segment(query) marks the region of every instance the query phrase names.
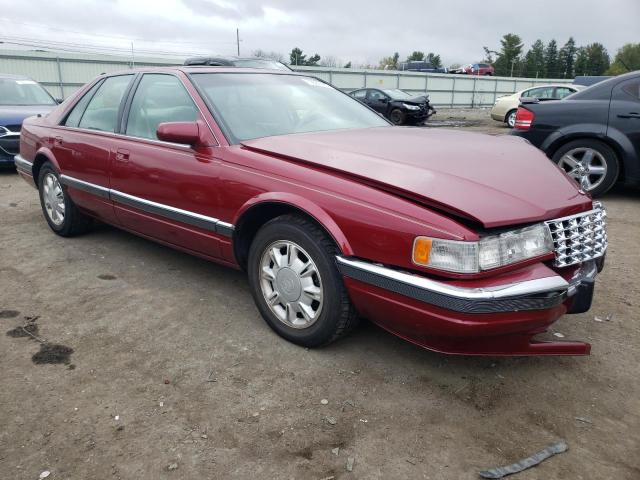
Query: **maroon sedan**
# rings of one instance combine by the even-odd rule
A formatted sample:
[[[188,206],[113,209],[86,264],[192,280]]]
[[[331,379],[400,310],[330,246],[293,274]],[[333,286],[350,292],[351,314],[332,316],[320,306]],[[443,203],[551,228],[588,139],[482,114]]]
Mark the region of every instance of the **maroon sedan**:
[[[602,266],[606,250],[605,211],[541,153],[521,139],[441,130],[395,127],[361,103],[316,78],[290,72],[230,68],[184,67],[130,71],[100,76],[48,115],[25,120],[17,164],[19,174],[38,188],[45,220],[57,235],[70,236],[86,232],[95,219],[207,259],[246,271],[257,308],[271,328],[288,340],[311,348],[326,344],[348,333],[361,316],[420,346],[446,353],[499,355],[588,354],[587,343],[544,341],[534,338],[565,313],[584,312],[590,307],[595,276]]]

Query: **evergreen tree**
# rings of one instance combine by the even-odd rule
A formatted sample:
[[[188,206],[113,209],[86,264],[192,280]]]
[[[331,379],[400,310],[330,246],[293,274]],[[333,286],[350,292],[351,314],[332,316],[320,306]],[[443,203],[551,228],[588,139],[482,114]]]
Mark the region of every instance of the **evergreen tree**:
[[[501,50],[495,63],[495,67],[496,75],[501,76],[510,76],[512,71],[516,72],[515,68],[520,61],[520,57],[523,45],[520,37],[515,34],[505,34],[501,40]]]
[[[555,39],[552,39],[548,44],[545,50],[545,54],[544,56],[546,76],[548,78],[558,78],[561,76],[559,72],[558,63],[558,54],[557,43]]]
[[[563,47],[561,49],[559,53],[559,65],[563,78],[574,78],[574,66],[577,50],[573,37],[570,37]]]
[[[407,57],[406,62],[415,61],[422,61],[426,58],[424,52],[418,51],[413,51],[412,54]]]
[[[533,44],[525,56],[523,73],[525,77],[536,78],[540,77],[543,78],[546,76],[545,59],[545,49],[542,40],[538,39]]]
[[[290,64],[293,65],[305,65],[306,59],[306,55],[304,55],[301,49],[297,47],[296,47],[294,48],[293,48],[290,54]]]
[[[442,65],[441,59],[440,55],[429,52],[426,56],[426,61],[431,64],[434,68],[440,68]]]

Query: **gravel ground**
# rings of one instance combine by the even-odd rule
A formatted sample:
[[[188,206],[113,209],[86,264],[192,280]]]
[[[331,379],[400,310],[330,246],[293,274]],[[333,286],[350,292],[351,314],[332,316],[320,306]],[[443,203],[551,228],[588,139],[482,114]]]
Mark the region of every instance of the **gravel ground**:
[[[306,350],[285,342],[268,329],[254,307],[243,274],[189,256],[103,225],[82,238],[64,239],[55,236],[43,221],[36,192],[12,172],[0,173],[0,325],[8,334],[0,336],[0,479],[36,479],[46,470],[50,479],[202,479],[251,478],[296,479],[474,479],[482,469],[517,461],[562,438],[570,450],[518,475],[516,479],[640,479],[640,354],[639,349],[640,191],[617,191],[603,198],[609,212],[610,247],[607,266],[599,278],[591,312],[562,318],[554,327],[554,332],[593,342],[592,356],[573,358],[477,358],[445,356],[417,348],[366,322],[346,339],[321,350]],[[505,128],[487,119],[488,111],[441,111],[431,120],[465,122],[463,128],[506,134]]]

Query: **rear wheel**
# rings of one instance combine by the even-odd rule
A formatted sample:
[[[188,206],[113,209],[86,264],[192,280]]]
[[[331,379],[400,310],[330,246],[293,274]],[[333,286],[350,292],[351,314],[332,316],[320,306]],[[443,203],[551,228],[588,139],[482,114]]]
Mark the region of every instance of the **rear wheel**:
[[[305,218],[294,215],[284,215],[265,224],[257,233],[250,248],[248,263],[248,274],[253,297],[260,312],[267,324],[282,337],[294,343],[307,347],[316,347],[330,343],[349,332],[357,323],[357,317],[335,263],[335,256],[339,253],[335,244],[321,228]]]
[[[505,122],[510,128],[514,128],[515,124],[517,109],[515,109],[508,112],[505,118]]]
[[[50,162],[46,162],[40,169],[38,177],[38,186],[40,197],[40,202],[44,216],[51,229],[57,234],[65,237],[77,235],[85,232],[89,230],[92,224],[92,219],[81,212],[78,209],[62,186],[59,175]]]
[[[405,121],[405,115],[403,111],[397,108],[392,110],[389,116],[390,121],[395,125],[402,125]]]
[[[553,161],[580,185],[581,189],[595,197],[606,193],[615,183],[619,174],[619,166],[617,156],[609,146],[597,140],[587,139],[582,139],[570,142],[559,149],[553,156]]]

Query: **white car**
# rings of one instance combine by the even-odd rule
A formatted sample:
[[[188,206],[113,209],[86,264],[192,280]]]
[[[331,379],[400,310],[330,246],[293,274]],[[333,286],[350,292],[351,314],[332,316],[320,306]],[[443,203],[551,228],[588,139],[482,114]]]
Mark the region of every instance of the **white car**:
[[[491,118],[497,121],[506,123],[510,128],[514,128],[516,112],[522,98],[537,98],[540,100],[559,100],[587,87],[581,85],[565,84],[551,84],[547,85],[540,85],[522,90],[509,95],[499,97],[496,101],[491,111]]]

